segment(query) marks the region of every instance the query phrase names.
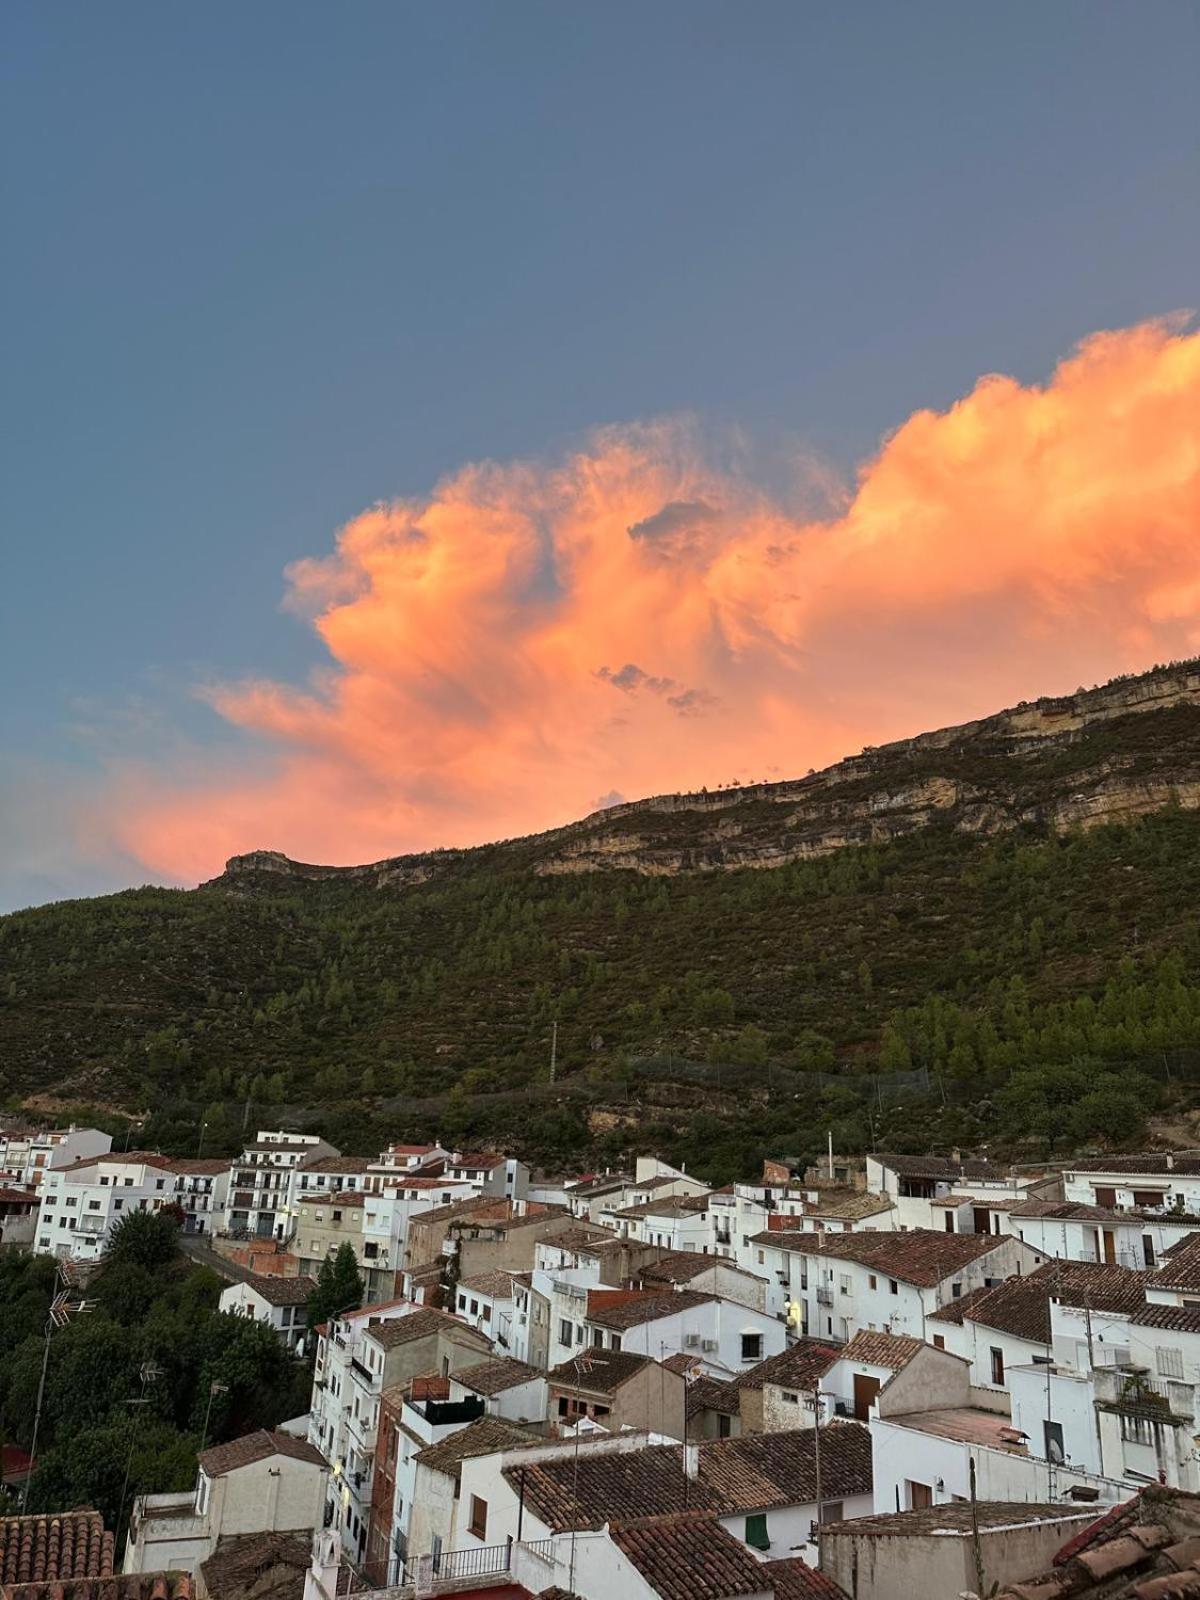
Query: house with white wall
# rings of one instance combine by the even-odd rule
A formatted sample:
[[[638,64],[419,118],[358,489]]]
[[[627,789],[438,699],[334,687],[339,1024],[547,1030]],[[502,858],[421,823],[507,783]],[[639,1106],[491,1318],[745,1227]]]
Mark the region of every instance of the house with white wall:
[[[259,1130],[255,1139],[231,1165],[231,1177],[225,1215],[225,1231],[237,1237],[289,1240],[295,1229],[295,1199],[299,1168],[315,1157],[340,1155],[331,1144],[318,1136],[282,1130]]]
[[[183,1493],[138,1495],[134,1502],[122,1568],[124,1574],[182,1571],[198,1576],[201,1565],[224,1540],[255,1534],[295,1532],[308,1536],[321,1525],[330,1465],[313,1446],[286,1433],[260,1430],[200,1452],[196,1487]]]
[[[643,1264],[638,1275],[642,1287],[686,1288],[736,1302],[760,1310],[766,1309],[767,1284],[763,1278],[736,1265],[733,1261],[709,1255],[699,1255],[689,1252],[669,1252],[652,1257]]]
[[[455,1403],[474,1398],[483,1402],[484,1414],[514,1422],[532,1424],[543,1422],[547,1414],[548,1377],[547,1373],[511,1356],[499,1356],[457,1370],[449,1379],[449,1399]]]
[[[969,1231],[955,1222],[955,1231],[995,1232],[995,1226],[989,1213],[989,1204],[1019,1201],[1042,1180],[1037,1174],[1018,1173],[985,1159],[952,1157],[869,1154],[866,1159],[866,1187],[869,1193],[888,1198],[894,1207],[894,1225],[900,1229],[945,1229],[948,1197],[955,1197],[949,1208],[957,1220],[964,1201],[978,1202],[978,1215],[971,1215]]]
[[[767,1310],[785,1316],[812,1336],[845,1340],[858,1330],[873,1329],[925,1337],[925,1322],[934,1310],[973,1291],[1035,1268],[1044,1257],[1021,1241],[1003,1235],[951,1233],[915,1228],[900,1232],[861,1232],[829,1235],[772,1229],[755,1236],[756,1269],[764,1272],[768,1286]]]
[[[170,1165],[176,1179],[174,1200],[183,1212],[182,1232],[187,1236],[210,1236],[223,1228],[231,1176],[229,1162],[223,1158],[185,1158],[171,1157]]]
[[[446,1162],[446,1176],[454,1181],[473,1186],[478,1193],[511,1200],[521,1200],[527,1198],[530,1174],[528,1166],[519,1160],[492,1152],[455,1152]]]
[[[220,1294],[219,1309],[223,1312],[243,1316],[270,1326],[285,1345],[294,1352],[304,1345],[307,1337],[307,1303],[316,1288],[315,1280],[308,1277],[287,1277],[280,1275],[256,1275],[246,1280],[231,1284]]]
[[[749,1306],[689,1290],[638,1293],[595,1289],[588,1290],[581,1345],[634,1352],[660,1360],[679,1351],[695,1355],[706,1371],[715,1376],[735,1375],[784,1350],[787,1330],[778,1319]]]
[[[78,1127],[73,1124],[65,1128],[50,1129],[13,1127],[0,1131],[0,1184],[10,1184],[20,1188],[39,1189],[45,1171],[67,1167],[85,1159],[107,1154],[112,1148],[112,1136],[94,1128]]]
[[[514,1304],[514,1274],[501,1268],[475,1274],[460,1280],[456,1286],[454,1310],[461,1319],[487,1336],[500,1353],[506,1353],[512,1349],[512,1327]]]
[[[1005,1219],[1005,1231],[1010,1231],[1054,1259],[1108,1263],[1138,1270],[1153,1270],[1188,1233],[1200,1226],[1200,1221],[1168,1212],[1156,1213],[1130,1209],[1103,1208],[1081,1202],[1026,1200],[1009,1207]]]
[[[507,1538],[532,1540],[644,1517],[692,1511],[708,1511],[739,1543],[764,1560],[801,1555],[814,1562],[813,1528],[817,1518],[815,1436],[812,1430],[686,1444],[657,1444],[636,1433],[593,1436],[585,1443],[539,1444],[463,1462],[460,1494],[474,1524],[484,1530],[480,1543],[503,1544]],[[857,1423],[839,1422],[821,1429],[821,1522],[866,1514],[872,1501],[869,1431]]]
[[[43,1174],[34,1244],[34,1253],[54,1255],[79,1262],[97,1261],[102,1254],[114,1225],[136,1211],[156,1211],[174,1203],[176,1181],[170,1159],[153,1152],[135,1151],[84,1158],[63,1168],[49,1168]]]
[[[1168,1153],[1126,1156],[1109,1156],[1073,1162],[1061,1172],[1063,1198],[1108,1209],[1172,1212],[1193,1217],[1200,1226],[1200,1155]]]

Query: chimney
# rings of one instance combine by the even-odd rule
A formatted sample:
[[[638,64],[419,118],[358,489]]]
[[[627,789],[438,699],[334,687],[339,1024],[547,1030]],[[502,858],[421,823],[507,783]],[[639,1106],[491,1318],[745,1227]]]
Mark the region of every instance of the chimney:
[[[1173,1154],[1169,1153],[1166,1156],[1165,1166],[1168,1171],[1174,1171],[1174,1165]]]
[[[694,1482],[698,1477],[699,1472],[700,1450],[699,1443],[690,1442],[684,1444],[684,1470],[686,1478]]]

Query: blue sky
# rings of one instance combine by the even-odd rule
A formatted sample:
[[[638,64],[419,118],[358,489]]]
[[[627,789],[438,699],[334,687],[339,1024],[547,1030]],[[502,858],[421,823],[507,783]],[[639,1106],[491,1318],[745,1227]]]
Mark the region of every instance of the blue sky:
[[[917,406],[945,406],[989,369],[1040,380],[1079,337],[1195,303],[1200,226],[1196,197],[1200,12],[1190,3],[862,4],[438,4],[38,4],[8,6],[0,84],[4,307],[0,777],[9,779],[8,848],[0,844],[0,903],[106,886],[138,872],[70,845],[57,811],[114,750],[169,762],[174,745],[234,737],[190,691],[197,682],[256,674],[298,681],[323,655],[314,634],[278,607],[288,562],[328,551],[335,528],[376,500],[426,492],[441,475],[477,458],[552,457],[594,425],[684,412],[766,443],[798,442],[847,471]]]

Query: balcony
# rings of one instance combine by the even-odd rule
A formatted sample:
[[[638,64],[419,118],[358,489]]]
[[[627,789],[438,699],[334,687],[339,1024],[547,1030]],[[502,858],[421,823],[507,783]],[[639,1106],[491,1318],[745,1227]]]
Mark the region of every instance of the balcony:
[[[512,1570],[514,1553],[527,1554],[546,1564],[549,1574],[553,1571],[554,1539],[545,1540],[481,1547],[442,1552],[438,1557],[428,1555],[409,1557],[402,1562],[396,1585],[386,1589],[371,1590],[357,1595],[356,1600],[396,1600],[415,1592],[425,1595],[437,1594],[450,1587],[475,1579],[500,1576]]]
[[[834,1300],[832,1288],[818,1287],[815,1292],[817,1304],[826,1307],[832,1307]]]

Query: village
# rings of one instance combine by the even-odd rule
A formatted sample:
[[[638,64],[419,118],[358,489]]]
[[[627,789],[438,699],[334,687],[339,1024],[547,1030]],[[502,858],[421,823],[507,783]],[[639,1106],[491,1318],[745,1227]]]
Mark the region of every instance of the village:
[[[502,1153],[395,1144],[372,1159],[343,1155],[314,1134],[261,1129],[234,1160],[117,1150],[100,1130],[12,1128],[0,1135],[0,1245],[57,1259],[67,1304],[80,1299],[124,1216],[169,1211],[185,1254],[222,1275],[221,1311],[262,1323],[313,1376],[307,1414],[199,1450],[194,1489],[137,1496],[122,1549],[95,1509],[68,1506],[0,1519],[0,1597],[16,1600],[98,1595],[176,1600],[338,1600],[342,1595],[456,1595],[484,1600],[739,1597],[749,1600],[895,1600],[1000,1594],[1010,1600],[1190,1594],[1200,1574],[1200,1155],[1159,1153],[1017,1168],[964,1154],[837,1156],[799,1173],[770,1160],[759,1174],[717,1190],[654,1156],[629,1171],[547,1176]],[[351,1254],[362,1296],[312,1327],[307,1312],[323,1265]],[[18,1493],[34,1462],[9,1450],[6,1482]]]

